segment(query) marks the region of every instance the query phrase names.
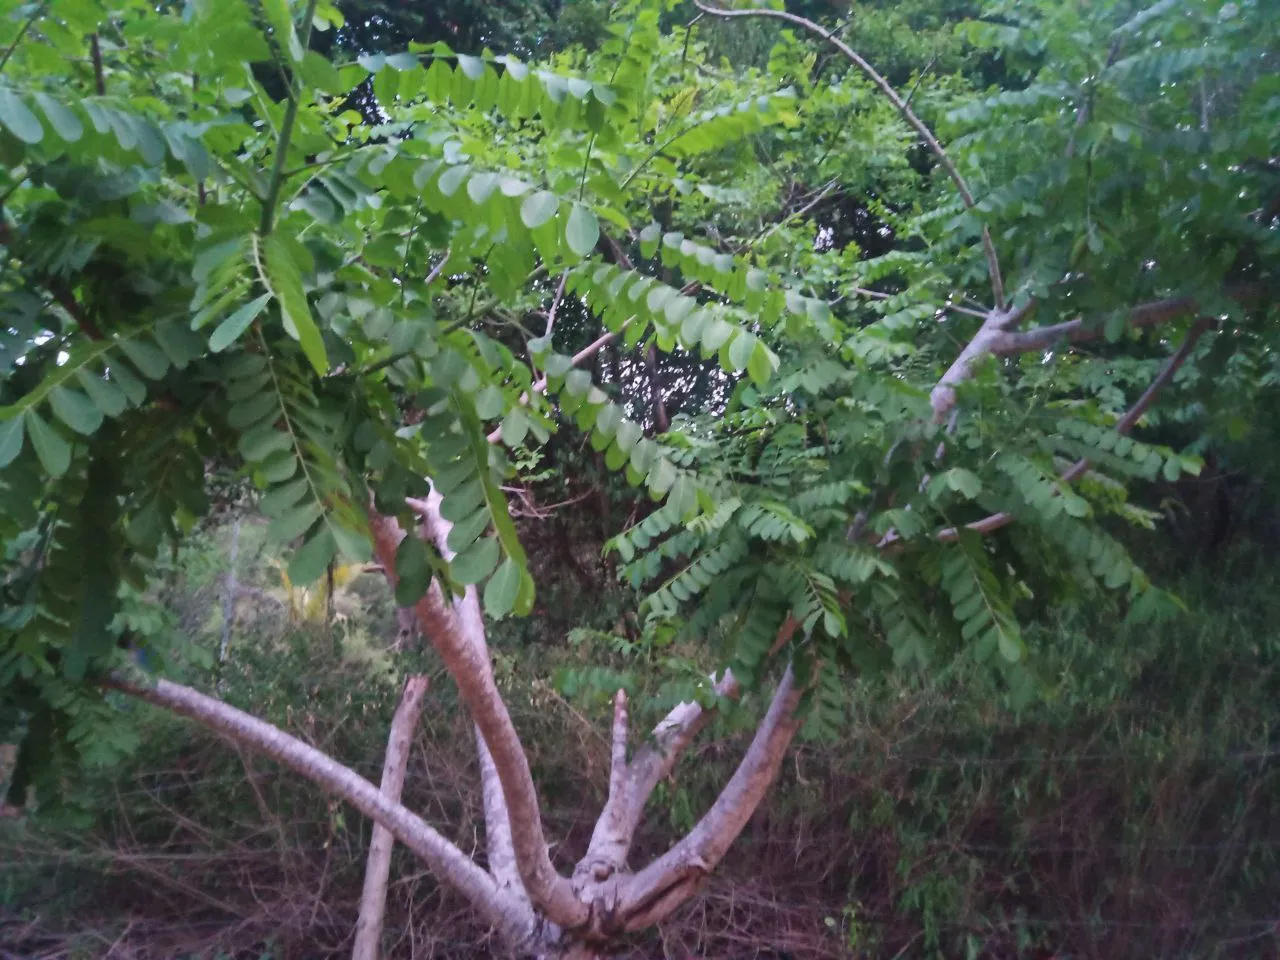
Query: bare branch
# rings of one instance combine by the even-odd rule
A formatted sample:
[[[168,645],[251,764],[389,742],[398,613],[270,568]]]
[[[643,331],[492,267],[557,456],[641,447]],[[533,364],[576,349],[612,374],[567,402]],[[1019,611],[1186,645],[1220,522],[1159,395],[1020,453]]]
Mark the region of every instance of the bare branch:
[[[567,269],[562,274],[555,294],[548,311],[547,320],[544,334],[544,338],[549,340],[553,333],[556,315],[564,294],[568,273]]]
[[[606,346],[618,338],[631,320],[627,320],[617,331],[604,334],[575,354],[571,359],[572,365],[576,367],[586,360],[592,357]],[[531,394],[540,394],[546,391],[548,384],[548,378],[544,376],[532,385],[529,392],[521,396],[521,404],[527,404]],[[486,437],[489,443],[497,443],[501,438],[500,428],[496,428]]]
[[[1097,323],[1086,324],[1082,317],[1066,322],[1037,328],[1019,333],[1009,332],[994,341],[991,348],[993,354],[1003,356],[1051,348],[1063,342],[1077,343],[1097,338],[1103,334],[1103,326]],[[1197,310],[1197,300],[1192,297],[1174,297],[1151,302],[1130,309],[1128,324],[1136,329],[1158,325],[1187,315]]]
[[[94,75],[95,93],[99,96],[105,96],[106,92],[103,61],[98,34],[94,33],[90,35],[90,43],[91,57]]]
[[[699,0],[693,2],[702,11],[722,18],[745,17],[766,17],[780,19],[796,25],[830,43],[847,59],[866,75],[893,105],[912,128],[920,135],[955,185],[966,208],[971,211],[975,210],[976,203],[967,183],[935,136],[881,74],[867,61],[835,35],[811,20],[785,11],[768,9],[726,10],[710,6]],[[988,230],[983,226],[982,239],[996,309],[1002,311],[1005,306],[1003,283],[997,255]]]
[[[1179,350],[1173,355],[1145,391],[1115,425],[1116,433],[1128,434],[1151,405],[1162,388],[1167,385],[1189,356],[1200,337],[1212,324],[1211,320],[1203,319],[1193,325]],[[1014,516],[1005,512],[1000,512],[965,525],[964,529],[981,534],[987,534],[1013,522]],[[1070,484],[1086,473],[1090,465],[1088,458],[1082,458],[1061,474],[1060,480]],[[960,532],[955,527],[943,529],[934,536],[937,541],[947,542],[957,540]],[[877,546],[884,547],[900,539],[895,535],[887,535]]]
[[[741,832],[776,778],[783,757],[800,724],[798,708],[803,691],[795,685],[793,670],[788,666],[768,710],[738,768],[709,811],[687,835],[662,856],[621,884],[619,891],[619,913],[627,918],[625,928],[635,930],[658,922],[683,901],[693,895]]]
[[[352,956],[352,960],[379,960],[391,856],[394,842],[391,831],[375,822],[371,839]],[[385,755],[380,792],[392,804],[400,804],[413,734],[422,713],[428,678],[422,674],[408,678],[392,722]]]
[[[716,713],[693,701],[677,704],[656,727],[649,742],[640,749],[630,764],[624,763],[619,770],[617,744],[618,726],[615,712],[613,765],[608,799],[594,827],[587,852],[575,869],[575,876],[580,882],[605,880],[624,866],[648,798],[660,781],[668,775],[687,747],[710,722]],[[730,670],[726,670],[714,687],[719,696],[736,697],[741,688]]]
[[[452,250],[447,248],[441,258],[437,263],[430,271],[424,280],[424,287],[429,286],[440,276],[449,261]]]
[[[998,311],[993,311],[984,320],[978,331],[962,350],[934,387],[930,396],[934,423],[940,424],[946,420],[956,402],[956,387],[971,378],[979,362],[995,351],[993,346],[1004,331],[1005,316]]]
[[[521,879],[533,903],[555,923],[565,927],[578,927],[589,918],[589,908],[576,898],[568,880],[557,873],[549,857],[535,788],[526,754],[493,677],[478,598],[474,586],[451,603],[446,602],[438,582],[434,582],[414,609],[424,635],[432,641],[491,754],[507,805],[515,854]],[[370,517],[376,555],[393,590],[396,582],[395,552],[403,533],[395,519],[374,514]],[[433,490],[426,501],[415,501],[424,508],[423,519],[428,535],[446,550],[449,525],[439,514],[440,495]]]
[[[611,741],[611,761],[609,795],[611,799],[623,790],[628,771],[627,758],[628,724],[627,698],[624,690],[619,689],[615,695],[614,712]]]
[[[1029,305],[1020,311],[990,314],[974,337],[940,379],[931,394],[935,422],[941,423],[956,404],[955,387],[971,377],[979,361],[987,355],[1004,356],[1050,349],[1062,343],[1078,343],[1097,338],[1104,333],[1103,325],[1096,322],[1088,323],[1082,318],[1020,332],[1013,329],[1029,309]],[[1152,327],[1184,317],[1200,309],[1195,297],[1183,296],[1153,301],[1130,308],[1127,323],[1132,328]],[[1244,285],[1227,289],[1223,295],[1238,302],[1247,303],[1256,299],[1262,291],[1258,285]]]
[[[654,419],[654,427],[657,433],[666,433],[670,427],[670,421],[663,398],[661,380],[657,363],[656,345],[650,344],[645,355],[645,361],[649,379],[651,395],[651,407]]]
[[[489,871],[500,885],[527,904],[528,898],[521,882],[512,837],[509,815],[498,772],[478,725],[475,730],[477,752],[480,765]]]
[[[659,782],[670,775],[677,761],[715,716],[715,709],[704,707],[696,701],[685,701],[675,706],[654,729],[649,739],[626,767],[625,776],[616,788],[612,781],[608,800],[595,826],[587,853],[575,868],[575,878],[586,878],[599,882],[623,867],[649,798]],[[727,668],[718,679],[711,677],[717,697],[736,699],[741,691],[740,682]],[[793,637],[799,623],[789,617],[779,630],[769,655],[777,653]],[[615,716],[615,770],[616,766],[618,729]]]
[[[462,894],[476,911],[514,943],[529,942],[536,934],[534,915],[500,889],[491,876],[434,829],[399,803],[392,802],[368,781],[319,750],[257,718],[191,688],[161,678],[144,684],[117,674],[106,683],[108,687],[186,717],[262,753],[307,778],[388,829],[393,837],[423,859],[436,876]]]

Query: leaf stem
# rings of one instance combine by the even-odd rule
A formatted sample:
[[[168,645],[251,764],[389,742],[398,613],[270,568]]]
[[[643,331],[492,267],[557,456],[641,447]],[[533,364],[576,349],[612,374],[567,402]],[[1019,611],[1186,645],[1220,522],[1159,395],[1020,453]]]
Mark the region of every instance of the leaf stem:
[[[45,12],[48,6],[49,0],[43,0],[28,17],[13,40],[0,57],[0,71],[2,71],[27,33],[34,24]]]
[[[293,80],[289,86],[289,97],[282,124],[266,196],[264,200],[259,232],[264,236],[270,233],[274,222],[275,211],[284,177],[285,165],[293,128],[295,124],[300,96],[300,86],[296,69]],[[304,53],[309,44],[312,23],[319,0],[308,0],[304,15],[303,31],[300,40]]]

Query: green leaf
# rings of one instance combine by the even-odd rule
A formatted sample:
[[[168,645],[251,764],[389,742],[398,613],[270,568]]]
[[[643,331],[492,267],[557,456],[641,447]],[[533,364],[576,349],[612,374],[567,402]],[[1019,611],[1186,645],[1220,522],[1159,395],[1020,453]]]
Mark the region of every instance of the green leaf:
[[[737,336],[728,344],[728,356],[730,363],[735,370],[741,370],[748,367],[754,352],[754,348],[758,342],[753,335],[744,331],[739,331]]]
[[[291,445],[285,435],[277,433],[277,437],[283,437],[282,446],[277,442],[278,449],[261,462],[258,468],[258,473],[267,484],[278,484],[289,480],[297,470],[298,466],[297,459],[290,450]]]
[[[499,555],[499,544],[493,536],[481,539],[456,556],[450,565],[453,577],[461,584],[468,585],[479,583],[492,572],[497,564]]]
[[[1107,341],[1111,343],[1117,342],[1124,334],[1128,326],[1128,315],[1126,311],[1120,310],[1115,310],[1108,315],[1104,327],[1104,334]]]
[[[137,338],[127,340],[120,340],[119,345],[121,351],[146,378],[159,381],[169,369],[170,361],[164,352],[153,344]]]
[[[674,465],[664,456],[660,456],[649,475],[648,480],[649,489],[652,494],[659,495],[665,494],[675,482],[677,475]]]
[[[1016,633],[999,627],[998,632],[998,644],[1000,653],[1008,662],[1016,663],[1023,658],[1024,646],[1020,638]]]
[[[583,204],[575,203],[567,221],[566,232],[566,240],[570,250],[580,257],[585,257],[594,249],[599,239],[599,224],[595,214]]]
[[[662,230],[660,224],[652,222],[641,231],[639,235],[642,256],[646,259],[651,258],[657,250]]]
[[[489,384],[476,395],[475,402],[476,413],[482,420],[491,420],[501,415],[505,407],[505,399],[501,389],[493,384]]]
[[[139,405],[146,399],[146,387],[133,374],[125,363],[121,362],[112,366],[109,375],[112,383],[119,387],[125,395],[128,402],[135,406]]]
[[[515,177],[503,175],[500,179],[500,189],[503,195],[509,197],[515,197],[523,195],[532,189],[532,185],[525,181]]]
[[[431,576],[431,567],[426,545],[416,536],[409,534],[401,541],[396,551],[395,564],[396,572],[395,603],[401,607],[412,607],[424,596],[430,584]]]
[[[292,449],[292,443],[288,434],[275,428],[269,424],[251,430],[240,438],[238,449],[244,459],[252,463],[260,463],[266,460],[271,454]]]
[[[454,195],[472,170],[469,164],[459,164],[448,169],[442,174],[437,182],[437,188],[444,196],[449,197]]]
[[[241,306],[220,323],[209,338],[209,349],[214,352],[220,352],[236,341],[261,312],[271,298],[271,294],[264,294]]]
[[[520,213],[522,222],[530,229],[534,229],[545,224],[555,217],[558,210],[560,201],[557,195],[548,191],[541,191],[527,197],[522,203]]]
[[[457,57],[457,62],[460,70],[466,77],[474,81],[478,80],[483,76],[485,69],[483,61],[478,57],[470,55],[460,54]]]
[[[486,173],[478,173],[472,176],[467,185],[468,195],[474,204],[479,205],[483,204],[498,186],[499,178],[497,173],[488,172]]]
[[[944,474],[947,486],[967,499],[974,499],[981,492],[982,486],[980,478],[971,471],[963,468],[954,468],[949,470]]]
[[[498,568],[485,587],[483,598],[485,613],[493,619],[501,619],[511,612],[515,605],[520,589],[522,572],[513,558],[507,557]]]
[[[0,124],[9,130],[18,139],[28,144],[38,144],[43,139],[43,128],[36,116],[14,92],[6,87],[0,85]]]
[[[285,331],[301,345],[303,351],[318,374],[325,375],[329,368],[322,336],[313,319],[302,282],[301,271],[295,262],[290,247],[272,234],[261,244],[265,258],[265,274],[260,270],[264,284],[280,304]]]
[[[288,575],[291,582],[298,586],[305,586],[317,580],[329,566],[337,552],[337,543],[328,526],[321,526],[311,539],[295,552],[288,565]]]
[[[619,449],[628,454],[643,437],[643,432],[641,427],[633,421],[624,419],[619,423],[615,441]]]
[[[267,527],[267,539],[277,542],[286,542],[291,541],[301,535],[315,523],[323,513],[321,505],[313,501],[307,501],[273,520]]]
[[[24,416],[26,430],[37,456],[45,470],[52,477],[57,478],[65,474],[70,465],[71,449],[66,440],[52,427],[32,411],[27,411]]]
[[[267,390],[260,393],[251,394],[247,398],[228,409],[227,422],[233,429],[242,431],[261,421],[270,414],[274,414],[272,421],[278,419],[280,411],[279,401],[274,391]]]
[[[367,531],[348,529],[340,524],[331,522],[330,526],[337,543],[340,552],[347,561],[353,563],[366,563],[371,555],[371,543]]]
[[[503,442],[511,449],[521,445],[528,433],[530,424],[528,415],[522,407],[516,407],[511,410],[502,422],[500,429],[500,435]]]
[[[764,344],[757,341],[750,355],[747,365],[749,376],[759,386],[764,386],[772,374],[774,368],[770,352]]]
[[[23,417],[15,416],[0,422],[0,469],[6,467],[18,456],[22,449],[24,436]]]
[[[447,544],[450,550],[457,552],[463,551],[479,538],[487,529],[489,525],[489,512],[487,506],[480,506],[472,515],[456,522],[450,530],[447,540]]]
[[[52,411],[56,417],[77,433],[89,437],[98,430],[102,423],[103,417],[102,413],[83,393],[58,385],[50,391],[48,398]]]
[[[128,405],[128,400],[120,386],[113,382],[95,375],[84,369],[79,369],[76,374],[76,379],[97,408],[107,416],[115,417],[124,412]]]
[[[262,514],[270,518],[274,518],[281,515],[289,508],[296,504],[309,489],[310,485],[309,481],[304,477],[276,487],[264,496],[261,500],[258,508]]]
[[[43,92],[35,92],[34,98],[48,119],[56,134],[67,143],[78,141],[83,134],[83,125],[78,117],[67,107]]]

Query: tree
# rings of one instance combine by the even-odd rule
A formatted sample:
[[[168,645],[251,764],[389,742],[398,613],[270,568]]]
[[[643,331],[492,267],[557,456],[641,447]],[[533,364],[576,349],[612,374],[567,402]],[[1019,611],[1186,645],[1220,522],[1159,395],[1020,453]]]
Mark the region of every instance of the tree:
[[[314,35],[342,24],[331,3],[193,3],[173,12],[131,0],[9,7],[0,41],[5,332],[0,417],[0,533],[7,545],[0,641],[0,718],[23,738],[10,803],[36,796],[45,814],[74,802],[71,772],[125,748],[121,698],[137,698],[183,714],[277,759],[368,815],[465,897],[516,954],[587,956],[606,951],[686,903],[752,817],[803,722],[818,732],[839,721],[840,685],[852,672],[929,667],[957,653],[992,664],[1017,700],[1042,688],[1017,623],[1027,601],[1115,589],[1135,619],[1170,607],[1108,531],[1109,521],[1145,519],[1125,498],[1126,479],[1196,470],[1194,457],[1132,437],[1157,393],[1203,351],[1209,330],[1260,357],[1273,350],[1268,317],[1276,238],[1271,134],[1280,119],[1273,44],[1259,5],[1203,2],[1176,16],[1173,5],[1018,3],[964,26],[966,42],[995,51],[1019,85],[989,93],[947,74],[903,94],[836,34],[787,11],[701,8],[706,18],[788,21],[767,68],[721,73],[693,26],[663,31],[664,3],[623,3],[599,51],[567,50],[538,70],[509,55],[458,53],[439,42],[335,64],[313,50]],[[483,866],[400,803],[325,754],[165,674],[181,672],[193,653],[133,616],[154,558],[208,509],[211,469],[230,465],[254,482],[274,540],[295,545],[288,576],[307,584],[337,561],[376,561],[443,661],[474,721],[484,776],[487,851]],[[636,737],[626,694],[615,695],[611,787],[586,855],[565,876],[550,859],[530,768],[490,670],[484,621],[530,612],[536,590],[502,488],[519,453],[575,428],[658,507],[612,541],[627,578],[642,587],[646,644],[696,640],[714,674],[682,676],[688,696]],[[638,870],[627,857],[650,794],[729,699],[769,700],[738,769],[692,831]],[[677,356],[711,386],[667,425],[656,377],[653,417],[615,401],[583,365],[607,345]],[[1084,376],[1079,344],[1147,338],[1145,391]],[[893,244],[865,253],[822,220],[821,199],[837,189],[876,213]],[[569,297],[601,334],[569,355],[555,319]],[[369,81],[383,121],[371,126],[343,104]],[[542,334],[525,322],[545,304]]]

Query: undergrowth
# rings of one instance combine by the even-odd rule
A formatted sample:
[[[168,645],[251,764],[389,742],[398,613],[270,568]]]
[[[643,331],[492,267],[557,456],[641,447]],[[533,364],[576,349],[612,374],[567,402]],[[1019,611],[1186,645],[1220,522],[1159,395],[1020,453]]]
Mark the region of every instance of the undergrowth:
[[[1274,956],[1280,944],[1274,892],[1280,885],[1280,652],[1278,584],[1247,554],[1181,578],[1188,613],[1158,628],[1127,629],[1111,609],[1060,611],[1027,633],[1052,695],[1016,713],[1006,708],[995,680],[963,662],[928,677],[866,678],[846,691],[848,722],[837,736],[798,743],[774,792],[701,897],[635,948],[635,957],[1220,958]],[[93,774],[80,791],[86,822],[0,823],[0,943],[22,957],[336,957],[350,950],[370,825],[292,775],[170,716],[133,704],[143,745],[126,765]],[[226,663],[188,666],[188,680],[219,684],[225,697],[323,748],[375,781],[403,673],[428,672],[432,684],[406,781],[405,801],[468,851],[483,851],[483,817],[470,731],[439,664],[414,641],[394,658],[386,651],[401,639],[378,577],[357,577],[335,592],[333,624],[300,622],[249,523],[241,533],[237,578],[244,584]],[[534,768],[556,861],[572,865],[584,849],[608,782],[607,710],[594,690],[558,687],[556,666],[598,659],[602,676],[653,686],[654,662],[633,655],[621,603],[607,592],[577,601],[580,628],[571,638],[521,625],[494,637],[497,673]],[[393,870],[385,944],[387,957],[488,957],[492,944],[458,901],[400,849]],[[740,736],[703,744],[656,792],[636,863],[661,851],[700,815],[745,746]],[[164,602],[194,645],[215,653],[222,635],[228,529],[206,532],[178,562]]]

